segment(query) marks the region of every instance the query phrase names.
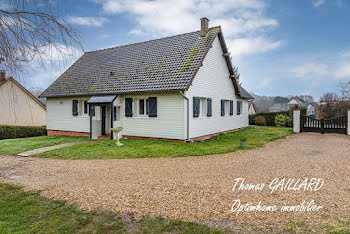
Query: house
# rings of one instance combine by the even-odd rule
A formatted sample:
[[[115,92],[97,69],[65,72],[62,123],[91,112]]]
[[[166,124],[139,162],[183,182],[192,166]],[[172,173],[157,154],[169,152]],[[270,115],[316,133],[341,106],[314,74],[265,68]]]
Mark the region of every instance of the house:
[[[42,126],[46,125],[46,108],[44,104],[40,102],[40,100],[33,95],[26,89],[17,81],[13,77],[6,78],[6,74],[4,70],[0,70],[0,125],[30,126]]]
[[[269,108],[269,112],[276,112],[285,111],[289,110],[290,106],[288,103],[275,103]]]
[[[292,107],[296,106],[297,105],[302,107],[306,107],[310,104],[308,103],[307,103],[298,98],[291,98],[288,103],[275,103],[269,108],[269,112],[274,112],[287,111]]]
[[[251,101],[249,101],[249,105],[248,112],[249,115],[252,115],[256,114],[256,111],[254,103]]]
[[[201,18],[201,30],[164,38],[85,53],[49,87],[40,95],[47,98],[47,123],[48,135],[70,135],[89,136],[94,139],[106,136],[113,138],[112,127],[122,127],[121,136],[127,138],[156,138],[178,140],[201,139],[216,134],[237,130],[248,126],[248,101],[254,98],[237,83],[236,77],[220,26],[208,28],[208,19]]]
[[[307,116],[311,116],[316,117],[316,108],[318,104],[316,103],[318,102],[310,102],[307,107]]]

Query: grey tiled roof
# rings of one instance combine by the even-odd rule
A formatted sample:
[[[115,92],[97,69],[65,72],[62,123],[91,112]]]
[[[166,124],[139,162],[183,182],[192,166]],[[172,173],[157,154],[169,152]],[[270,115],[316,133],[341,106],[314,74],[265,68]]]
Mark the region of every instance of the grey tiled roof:
[[[200,31],[189,33],[138,43],[85,53],[50,86],[44,91],[41,97],[84,95],[98,95],[156,91],[186,90],[191,83],[205,56],[217,35],[222,34],[220,27],[215,27],[210,29],[205,37],[201,37]],[[236,91],[239,95],[239,91],[235,83]],[[243,93],[247,93],[244,89]]]
[[[250,99],[254,99],[242,86],[238,84],[239,95],[243,98]]]

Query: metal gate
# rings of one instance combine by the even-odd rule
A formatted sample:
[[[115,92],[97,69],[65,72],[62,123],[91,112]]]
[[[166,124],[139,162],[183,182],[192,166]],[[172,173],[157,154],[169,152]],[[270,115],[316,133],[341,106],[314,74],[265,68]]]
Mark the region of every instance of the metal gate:
[[[301,116],[300,127],[301,132],[308,132],[327,133],[332,133],[347,134],[347,118],[346,116],[333,118],[331,119],[315,119],[308,116]]]

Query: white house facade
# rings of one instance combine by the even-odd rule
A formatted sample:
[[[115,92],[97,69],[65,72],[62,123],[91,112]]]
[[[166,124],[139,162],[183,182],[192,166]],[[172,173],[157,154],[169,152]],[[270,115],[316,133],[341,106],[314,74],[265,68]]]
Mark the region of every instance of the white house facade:
[[[204,138],[225,132],[234,131],[248,126],[248,101],[253,98],[237,83],[220,27],[206,29],[207,19],[203,18],[201,31],[145,42],[86,53],[41,95],[47,98],[47,123],[48,135],[65,135],[88,136],[95,139],[105,136],[109,138],[115,138],[110,128],[117,127],[123,127],[120,136],[127,138],[135,137],[168,139],[181,141]],[[115,59],[115,63],[110,61]]]

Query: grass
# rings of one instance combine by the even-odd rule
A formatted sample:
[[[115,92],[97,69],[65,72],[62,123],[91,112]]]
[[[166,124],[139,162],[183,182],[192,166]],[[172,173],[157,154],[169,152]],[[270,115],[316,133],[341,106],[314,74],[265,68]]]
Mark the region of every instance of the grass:
[[[194,156],[226,153],[241,150],[240,145],[240,139],[246,138],[247,141],[245,149],[251,149],[260,147],[271,141],[286,137],[287,136],[292,134],[292,128],[287,128],[250,126],[246,129],[231,133],[222,135],[216,140],[208,142],[203,142],[188,144],[164,141],[133,139],[122,139],[121,142],[125,145],[121,147],[116,147],[114,140],[95,141],[85,144],[71,146],[42,153],[37,155],[37,157],[67,159],[106,159],[113,158],[117,159],[126,158],[164,157],[171,157]]]
[[[0,155],[14,155],[27,151],[44,147],[56,145],[64,143],[86,140],[88,139],[85,137],[79,137],[57,136],[38,136],[40,137],[35,137],[25,138],[15,139],[1,140],[0,143]]]
[[[28,192],[24,192],[21,187],[2,183],[0,183],[0,233],[136,233],[209,233],[223,233],[223,231],[195,223],[176,220],[166,220],[160,217],[155,218],[145,217],[140,220],[136,220],[132,218],[125,219],[111,212],[97,211],[82,211],[73,205],[69,205],[64,201],[59,201],[51,200],[41,197],[38,193]]]

